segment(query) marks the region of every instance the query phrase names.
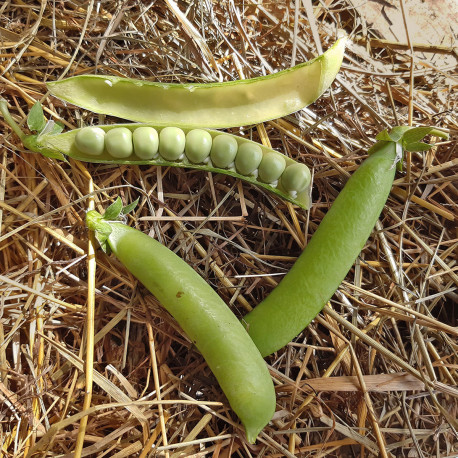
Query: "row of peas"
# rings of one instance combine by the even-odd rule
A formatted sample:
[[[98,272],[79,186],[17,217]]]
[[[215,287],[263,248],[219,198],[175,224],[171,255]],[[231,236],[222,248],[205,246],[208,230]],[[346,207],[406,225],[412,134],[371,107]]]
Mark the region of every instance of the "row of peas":
[[[167,161],[181,161],[185,159],[194,164],[207,164],[211,162],[212,166],[223,169],[233,168],[242,175],[255,177],[261,181],[275,187],[280,183],[282,188],[293,196],[306,189],[310,182],[310,171],[306,165],[298,163],[287,165],[283,155],[274,151],[263,152],[261,146],[254,142],[248,141],[238,142],[234,136],[228,134],[220,133],[213,136],[207,131],[202,129],[192,129],[186,133],[178,127],[166,127],[161,129],[159,133],[155,128],[148,126],[141,126],[131,130],[125,127],[117,127],[106,131],[99,127],[87,127],[80,129],[75,138],[76,147],[83,153],[92,156],[98,156],[106,152],[114,158],[125,159],[135,155],[142,160],[153,160],[159,157]]]

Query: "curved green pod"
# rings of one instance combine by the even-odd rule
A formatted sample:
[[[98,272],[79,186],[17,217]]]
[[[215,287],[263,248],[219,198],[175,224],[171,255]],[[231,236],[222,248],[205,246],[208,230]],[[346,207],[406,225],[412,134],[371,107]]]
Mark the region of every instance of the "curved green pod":
[[[194,269],[168,248],[142,232],[120,223],[114,222],[113,210],[109,208],[105,214],[105,218],[95,211],[88,212],[86,219],[89,228],[96,231],[97,238],[105,250],[109,247],[126,268],[149,290],[177,321],[186,334],[201,353],[218,381],[232,408],[244,425],[248,442],[254,443],[257,436],[271,419],[275,411],[276,397],[273,383],[266,364],[255,345],[238,319],[214,290]],[[118,205],[119,199],[112,207]]]
[[[350,178],[335,200],[306,247],[290,270],[268,297],[244,317],[243,321],[248,333],[264,357],[282,348],[298,335],[314,318],[330,299],[346,276],[366,242],[387,200],[395,174],[397,161],[401,159],[403,150],[420,151],[427,149],[431,146],[418,141],[426,135],[431,134],[446,138],[446,133],[430,127],[407,128],[402,126],[393,129],[389,134],[385,131],[377,136],[380,141],[369,151],[370,155]]]
[[[71,130],[63,133],[53,133],[52,128],[44,127],[39,135],[25,135],[12,118],[8,110],[6,101],[0,99],[0,111],[27,148],[49,157],[65,160],[65,156],[82,161],[96,163],[169,166],[196,169],[229,175],[263,188],[304,209],[310,208],[310,183],[298,192],[293,192],[282,185],[281,179],[276,183],[265,183],[256,174],[244,175],[238,172],[234,163],[234,154],[241,145],[252,146],[261,151],[263,156],[275,151],[260,144],[241,137],[210,129],[198,129],[202,133],[208,134],[211,141],[218,139],[211,147],[211,154],[207,156],[209,145],[205,145],[206,153],[202,163],[195,163],[196,151],[192,151],[191,161],[186,155],[186,134],[196,129],[188,128],[166,127],[149,124],[124,124],[104,125]],[[149,132],[146,128],[153,129],[156,135],[141,135],[141,142],[134,143],[136,129]],[[151,137],[152,159],[145,159],[145,150]],[[106,137],[110,138],[115,133],[122,133],[113,137],[117,140],[110,146],[111,154],[106,144]],[[283,155],[287,167],[299,163]],[[220,164],[228,164],[228,168],[218,167],[213,163],[211,157],[217,158]],[[141,152],[138,156],[135,152],[136,143],[141,145]],[[172,132],[174,135],[161,135],[162,131]],[[161,137],[167,139],[161,148]],[[132,132],[132,135],[125,135],[127,131]],[[229,155],[227,162],[222,160]],[[220,139],[231,141],[226,142]]]
[[[81,75],[58,81],[46,83],[52,95],[75,105],[92,111],[138,122],[153,123],[157,126],[165,126],[221,128],[234,127],[254,124],[281,117],[299,110],[314,102],[328,89],[334,80],[341,66],[345,50],[346,38],[340,38],[324,53],[309,61],[269,75],[250,79],[218,83],[182,84],[170,84],[116,77],[105,75]]]

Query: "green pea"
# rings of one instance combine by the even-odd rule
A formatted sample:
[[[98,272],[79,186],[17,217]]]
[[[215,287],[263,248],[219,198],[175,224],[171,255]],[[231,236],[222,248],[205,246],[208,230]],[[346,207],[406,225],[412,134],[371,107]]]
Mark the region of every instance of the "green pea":
[[[256,144],[249,142],[243,142],[239,147],[235,161],[236,168],[238,172],[244,175],[250,175],[254,173],[258,168],[261,162],[263,155],[261,147]]]
[[[157,130],[151,127],[143,126],[135,129],[133,133],[133,143],[134,151],[137,156],[142,159],[148,160],[152,159],[157,156],[158,148],[159,144],[159,140]]]
[[[227,168],[231,167],[236,157],[238,149],[238,144],[235,138],[227,134],[222,134],[216,136],[213,140],[210,157],[212,162],[216,167],[223,168]]]
[[[284,171],[286,166],[286,161],[282,154],[274,152],[267,152],[263,157],[261,162],[259,166],[259,176],[260,180],[266,183],[277,183],[280,177]]]
[[[132,155],[133,153],[132,132],[128,128],[124,127],[120,127],[109,130],[106,134],[105,137],[105,142],[106,148],[108,152],[112,157],[119,158],[126,158]]]
[[[188,159],[193,163],[201,163],[205,162],[209,155],[212,147],[212,139],[211,135],[207,131],[200,129],[192,129],[186,136],[186,140],[185,153]]]
[[[297,193],[305,190],[310,183],[311,179],[310,169],[304,164],[297,163],[290,165],[286,168],[281,177],[281,184],[285,190],[291,193]]]
[[[182,129],[175,127],[166,127],[162,129],[159,135],[159,152],[162,157],[167,160],[171,161],[175,161],[181,158],[184,152],[185,147],[186,139],[185,135]]]
[[[105,140],[105,131],[98,127],[93,127],[89,126],[83,128],[78,131],[75,137],[75,142],[76,146],[79,151],[92,156],[97,156],[102,154],[104,150]]]

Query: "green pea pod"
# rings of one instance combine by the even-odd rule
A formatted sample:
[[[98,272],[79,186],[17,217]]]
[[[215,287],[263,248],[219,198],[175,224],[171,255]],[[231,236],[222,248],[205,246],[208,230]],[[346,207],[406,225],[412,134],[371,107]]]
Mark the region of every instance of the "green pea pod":
[[[260,144],[237,136],[210,129],[194,129],[169,126],[165,127],[148,124],[126,124],[104,125],[73,130],[62,133],[55,133],[51,120],[37,135],[25,135],[12,118],[8,110],[6,100],[0,98],[0,111],[27,148],[48,157],[64,160],[66,156],[79,160],[96,163],[170,166],[196,169],[229,175],[263,188],[290,202],[306,209],[310,207],[310,195],[311,177],[307,166]],[[35,106],[32,112],[34,119],[31,125],[41,125],[42,113]],[[270,161],[272,154],[283,159],[279,168],[278,161]],[[262,173],[258,177],[258,170]]]
[[[47,87],[53,95],[72,104],[92,111],[138,122],[153,123],[157,126],[165,126],[223,128],[254,124],[281,117],[301,109],[314,102],[330,87],[340,68],[345,50],[346,38],[341,38],[326,52],[312,60],[270,75],[243,80],[218,83],[184,84],[168,84],[103,75],[81,75],[58,81],[47,83]]]
[[[447,134],[435,128],[406,128],[408,133],[393,141],[399,128],[395,130],[391,137],[385,132],[376,137],[382,139],[371,148],[369,156],[349,179],[316,230],[308,244],[291,269],[267,298],[246,315],[243,320],[248,332],[263,356],[267,356],[285,346],[303,330],[319,312],[335,292],[347,274],[366,242],[386,202],[395,176],[396,164],[401,158],[403,149],[408,150],[417,144],[419,132],[421,137],[430,134],[445,138]]]
[[[95,230],[102,247],[110,249],[130,272],[150,291],[178,322],[187,335],[200,351],[218,381],[232,408],[244,425],[248,442],[254,443],[258,434],[271,419],[275,410],[276,399],[273,383],[266,365],[259,352],[240,322],[218,295],[197,272],[173,252],[152,238],[137,230],[120,223],[108,220],[95,211],[89,211],[86,220],[89,228]],[[110,219],[121,210],[119,198],[104,214]]]

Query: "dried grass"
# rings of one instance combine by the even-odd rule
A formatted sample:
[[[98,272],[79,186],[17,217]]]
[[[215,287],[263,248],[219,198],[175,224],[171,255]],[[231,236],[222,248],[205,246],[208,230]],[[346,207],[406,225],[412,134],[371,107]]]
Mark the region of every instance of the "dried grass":
[[[3,456],[221,457],[238,456],[384,456],[433,457],[457,456],[457,263],[456,203],[458,198],[456,140],[456,51],[449,42],[437,47],[384,40],[364,22],[351,1],[296,2],[289,7],[284,2],[227,1],[151,2],[26,2],[18,0],[0,5],[0,90],[20,122],[36,99],[43,101],[47,114],[63,121],[68,128],[91,123],[116,122],[47,97],[44,82],[71,75],[97,72],[169,82],[206,82],[264,75],[310,58],[333,43],[339,27],[352,37],[342,70],[333,88],[307,110],[262,125],[233,128],[232,132],[262,141],[311,166],[314,175],[313,208],[307,213],[232,178],[179,169],[55,162],[26,151],[3,122],[0,174],[0,343],[0,442]],[[351,272],[323,312],[293,343],[267,359],[277,392],[277,413],[254,447],[246,443],[239,423],[203,359],[174,321],[117,260],[98,251],[95,259],[83,218],[89,206],[102,210],[119,194],[127,204],[140,196],[140,204],[130,223],[176,251],[204,277],[240,317],[268,294],[300,253],[344,183],[364,157],[377,132],[389,125],[409,123],[435,125],[451,131],[451,138],[424,155],[409,155],[407,171],[399,175],[377,226]]]

